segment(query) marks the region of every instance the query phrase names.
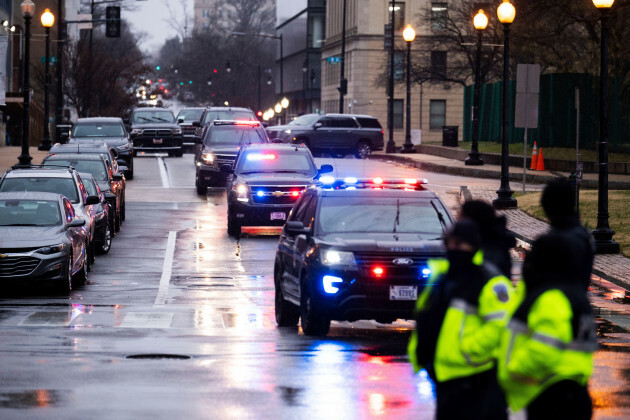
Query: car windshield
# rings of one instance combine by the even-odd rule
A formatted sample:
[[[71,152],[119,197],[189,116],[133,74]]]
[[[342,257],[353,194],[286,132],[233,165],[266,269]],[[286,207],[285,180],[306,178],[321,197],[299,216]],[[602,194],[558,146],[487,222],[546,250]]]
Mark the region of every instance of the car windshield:
[[[254,127],[245,125],[225,125],[223,126],[213,126],[207,133],[204,142],[205,145],[225,144],[232,145],[267,143],[267,138],[265,132],[258,127]]]
[[[62,221],[60,212],[58,202],[54,201],[30,200],[10,200],[0,200],[0,226],[48,226],[61,225]]]
[[[125,131],[122,124],[112,122],[110,123],[79,123],[75,125],[71,137],[75,138],[80,137],[91,137],[95,138],[110,137],[125,137]]]
[[[443,227],[450,222],[446,215],[446,211],[440,202],[436,200],[399,197],[352,197],[344,196],[332,197],[322,197],[318,221],[320,232],[327,233],[411,233],[420,235],[424,239],[437,239],[443,237]]]
[[[46,159],[43,163],[43,165],[50,166],[71,166],[79,172],[86,172],[91,174],[96,179],[100,181],[108,181],[108,174],[104,162],[100,160],[88,160],[66,159]]]
[[[157,110],[152,111],[141,111],[133,113],[132,123],[136,124],[155,123],[174,123],[175,119],[173,115],[170,111],[164,110],[163,111]]]
[[[72,203],[78,203],[79,199],[77,187],[73,178],[45,177],[12,177],[3,179],[5,180],[0,184],[0,192],[17,192],[32,191],[56,193],[65,195]]]
[[[295,126],[309,126],[316,122],[319,118],[321,116],[317,115],[303,115],[289,122],[288,125]]]
[[[97,188],[95,184],[92,180],[85,179],[85,177],[81,177],[84,181],[84,185],[88,195],[93,196],[98,196],[99,194],[97,190]]]
[[[207,111],[207,112],[204,118],[204,124],[207,124],[213,121],[218,120],[244,120],[255,121],[256,119],[255,115],[250,111],[226,110],[219,111]]]
[[[203,112],[203,109],[181,109],[177,116],[177,120],[192,121],[199,121]]]
[[[268,151],[250,151],[240,157],[237,166],[236,173],[240,174],[269,172],[304,173],[312,175],[314,177],[317,173],[312,157],[306,153]]]

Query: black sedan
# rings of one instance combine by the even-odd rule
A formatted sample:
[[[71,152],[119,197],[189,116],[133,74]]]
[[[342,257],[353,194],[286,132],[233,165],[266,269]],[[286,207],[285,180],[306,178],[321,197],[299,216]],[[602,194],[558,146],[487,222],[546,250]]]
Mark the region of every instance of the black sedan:
[[[87,245],[90,236],[84,226],[86,221],[75,215],[73,206],[67,198],[60,194],[37,192],[0,193],[0,282],[23,284],[30,281],[53,286],[67,293],[74,286],[86,283],[88,268]]]

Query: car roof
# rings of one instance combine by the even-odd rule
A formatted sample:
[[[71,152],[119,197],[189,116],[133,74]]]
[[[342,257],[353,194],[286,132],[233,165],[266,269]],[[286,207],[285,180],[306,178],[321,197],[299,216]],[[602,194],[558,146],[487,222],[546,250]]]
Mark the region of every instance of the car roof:
[[[58,153],[62,153],[66,154],[68,153],[81,154],[82,151],[89,152],[100,152],[108,154],[112,148],[108,147],[105,143],[92,142],[88,143],[78,143],[62,144],[58,143],[54,144],[48,154]]]
[[[375,117],[370,115],[358,114],[345,114],[333,113],[329,113],[322,116],[342,117],[348,117],[363,118],[378,119]]]
[[[235,107],[227,106],[229,107],[221,106],[210,106],[205,108],[208,110],[213,111],[249,111],[253,112],[250,108],[240,107]]]
[[[74,170],[69,167],[35,167],[33,168],[17,168],[9,170],[5,173],[5,177],[9,178],[14,177],[38,177],[61,178],[73,178],[72,174]]]
[[[185,110],[203,110],[207,108],[201,107],[185,107],[181,109],[180,109],[178,113],[180,113]]]
[[[62,155],[53,154],[46,156],[43,160],[53,160],[57,159],[72,160],[70,159],[79,160],[97,160],[101,161],[105,158],[102,155],[92,154],[65,153],[61,154]]]
[[[247,145],[242,148],[243,151],[254,150],[259,150],[280,151],[285,150],[306,151],[310,150],[306,146],[297,144],[275,143],[270,143],[262,144],[256,143],[254,144]]]
[[[11,199],[39,200],[59,200],[64,196],[61,194],[48,192],[30,191],[22,191],[20,192],[0,192],[0,200]]]
[[[133,112],[144,112],[161,111],[168,111],[172,113],[173,112],[169,109],[161,107],[140,107],[134,109]]]
[[[123,123],[122,119],[118,117],[87,117],[85,118],[79,118],[75,123],[75,124],[84,123],[89,123],[108,122],[118,122]]]
[[[324,197],[367,197],[365,198],[374,197],[408,198],[439,199],[439,196],[434,192],[427,190],[413,190],[391,189],[385,188],[377,190],[371,188],[359,189],[332,189],[316,188],[318,195]]]

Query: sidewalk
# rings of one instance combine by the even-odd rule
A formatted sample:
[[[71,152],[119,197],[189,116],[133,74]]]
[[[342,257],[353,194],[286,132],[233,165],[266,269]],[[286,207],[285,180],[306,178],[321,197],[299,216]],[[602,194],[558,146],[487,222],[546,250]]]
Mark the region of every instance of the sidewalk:
[[[0,148],[0,176],[8,169],[12,166],[18,164],[18,158],[21,154],[21,147],[17,146],[4,146]],[[45,156],[47,155],[47,151],[40,151],[36,149],[38,148],[33,146],[29,148],[29,155],[33,158],[31,162],[33,164],[40,164]]]
[[[388,161],[405,164],[426,171],[478,178],[500,179],[501,169],[499,165],[467,166],[460,160],[425,154],[408,154],[376,152],[369,158],[384,161]],[[593,270],[594,274],[624,289],[630,290],[630,259],[620,254],[614,255],[596,255]],[[498,212],[505,215],[508,221],[508,228],[515,233],[518,238],[527,243],[532,243],[537,237],[546,232],[549,228],[548,224],[532,217],[518,209],[513,210],[503,210]],[[526,182],[533,183],[543,183],[560,176],[568,177],[568,173],[545,171],[535,171],[527,170]],[[469,193],[461,199],[476,199],[491,201],[496,197],[496,189],[468,188]],[[609,189],[630,189],[630,175],[609,175]],[[582,186],[588,188],[597,188],[598,174],[585,173],[583,179]],[[509,167],[510,181],[522,182],[523,176],[523,168]]]

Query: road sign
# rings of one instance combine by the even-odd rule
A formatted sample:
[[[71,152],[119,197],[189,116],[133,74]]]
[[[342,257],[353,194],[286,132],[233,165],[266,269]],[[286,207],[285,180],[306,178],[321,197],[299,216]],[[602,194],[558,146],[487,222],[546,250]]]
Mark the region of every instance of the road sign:
[[[55,56],[50,56],[49,59],[49,63],[56,63],[57,61],[57,57]],[[45,63],[46,58],[47,57],[43,56],[39,58],[42,63]]]
[[[540,65],[534,64],[518,64],[517,69],[515,115],[514,127],[534,128],[538,128],[538,100],[540,72]]]
[[[332,64],[340,63],[341,61],[341,57],[335,56],[331,56],[333,57],[327,57],[326,61],[329,63],[334,63]]]

